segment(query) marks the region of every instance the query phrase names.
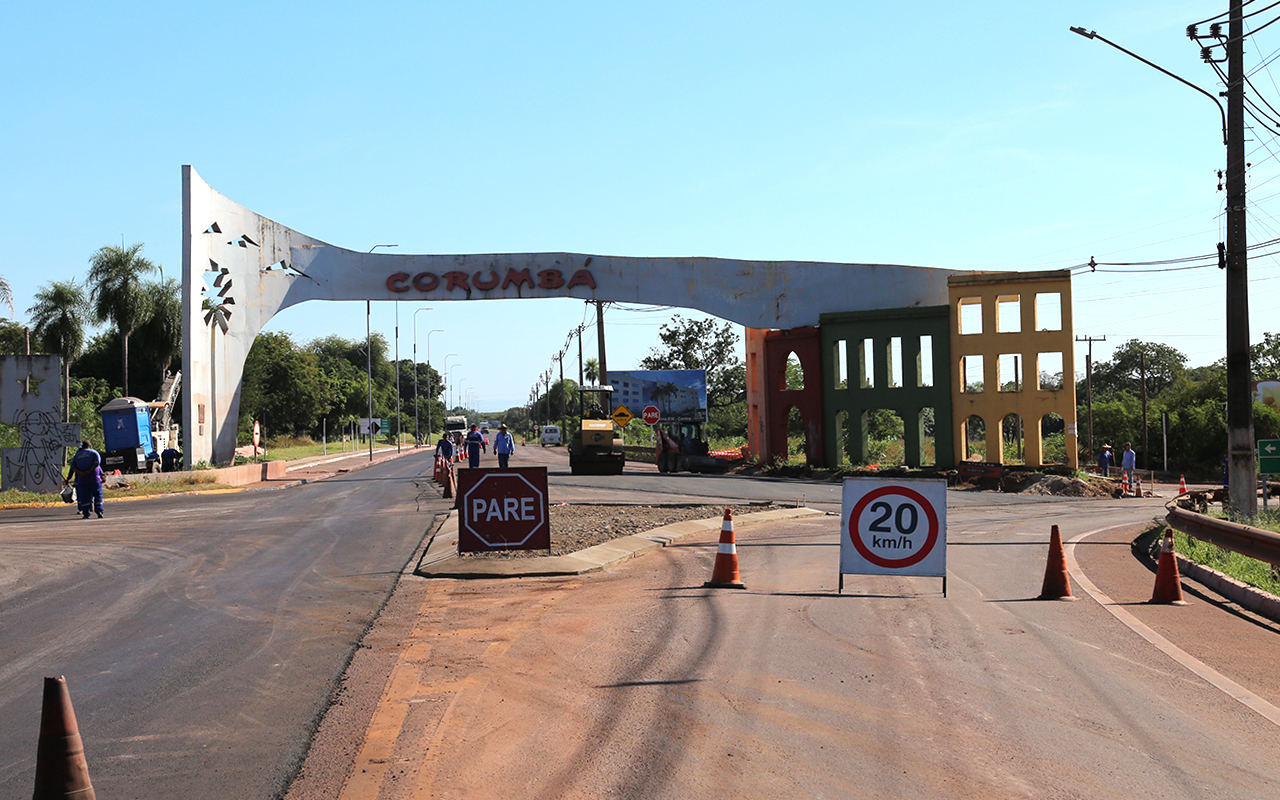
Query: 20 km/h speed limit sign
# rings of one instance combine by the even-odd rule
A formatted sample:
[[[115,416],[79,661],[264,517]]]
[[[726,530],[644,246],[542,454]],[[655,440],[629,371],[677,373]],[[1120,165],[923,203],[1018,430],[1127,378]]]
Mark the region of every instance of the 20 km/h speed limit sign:
[[[843,485],[839,590],[842,594],[844,574],[930,576],[943,578],[943,595],[946,596],[946,485],[944,480],[912,479],[846,478]]]

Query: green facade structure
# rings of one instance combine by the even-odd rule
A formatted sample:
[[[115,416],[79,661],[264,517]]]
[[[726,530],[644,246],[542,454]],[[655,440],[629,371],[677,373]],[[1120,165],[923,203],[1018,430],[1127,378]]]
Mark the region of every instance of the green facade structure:
[[[950,308],[944,305],[820,315],[824,383],[823,398],[825,410],[825,467],[838,467],[842,451],[854,464],[869,463],[867,413],[879,409],[894,411],[904,422],[905,465],[912,467],[935,465],[946,469],[956,465],[952,416],[950,340]],[[932,409],[933,459],[927,458],[925,409]],[[839,420],[842,411],[846,414],[843,448]]]

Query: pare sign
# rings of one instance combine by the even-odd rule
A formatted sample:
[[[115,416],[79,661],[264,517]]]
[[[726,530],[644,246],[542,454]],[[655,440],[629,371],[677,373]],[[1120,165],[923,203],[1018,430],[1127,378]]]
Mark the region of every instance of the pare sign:
[[[912,479],[846,478],[843,485],[842,501],[840,587],[842,592],[844,574],[862,574],[942,577],[944,597],[946,592],[946,485],[944,480]]]
[[[458,471],[459,525],[458,552],[550,548],[550,528],[548,518],[547,472],[545,467],[523,467],[505,469],[477,468]]]

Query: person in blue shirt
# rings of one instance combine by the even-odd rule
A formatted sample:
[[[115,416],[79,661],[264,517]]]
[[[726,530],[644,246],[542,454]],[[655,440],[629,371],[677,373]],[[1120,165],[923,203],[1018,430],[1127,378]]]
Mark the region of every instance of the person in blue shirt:
[[[504,422],[500,427],[494,441],[494,448],[497,455],[500,468],[508,468],[510,455],[514,452],[514,441],[513,437],[508,430]]]
[[[1128,478],[1131,488],[1133,485],[1134,473],[1136,466],[1136,454],[1132,449],[1131,443],[1126,442],[1121,464],[1124,474]]]
[[[1098,461],[1098,473],[1103,477],[1109,477],[1109,470],[1114,462],[1114,456],[1110,444],[1104,444],[1099,452]]]
[[[483,435],[478,431],[478,426],[473,424],[466,437],[466,443],[469,467],[477,469],[480,465],[480,459],[481,449],[483,442]]]
[[[443,433],[437,445],[435,453],[437,457],[442,457],[451,462],[454,456],[454,445],[448,433]]]
[[[77,501],[77,509],[84,519],[89,519],[91,509],[99,519],[104,517],[104,511],[102,487],[103,483],[102,460],[100,454],[91,447],[89,442],[85,440],[71,460],[66,482],[74,481]]]

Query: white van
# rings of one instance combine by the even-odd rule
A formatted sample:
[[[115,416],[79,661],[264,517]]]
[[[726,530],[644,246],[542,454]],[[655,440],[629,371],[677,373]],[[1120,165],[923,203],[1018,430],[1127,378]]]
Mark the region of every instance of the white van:
[[[561,432],[559,426],[550,425],[541,427],[541,445],[545,447],[549,444],[557,446],[561,444]]]

